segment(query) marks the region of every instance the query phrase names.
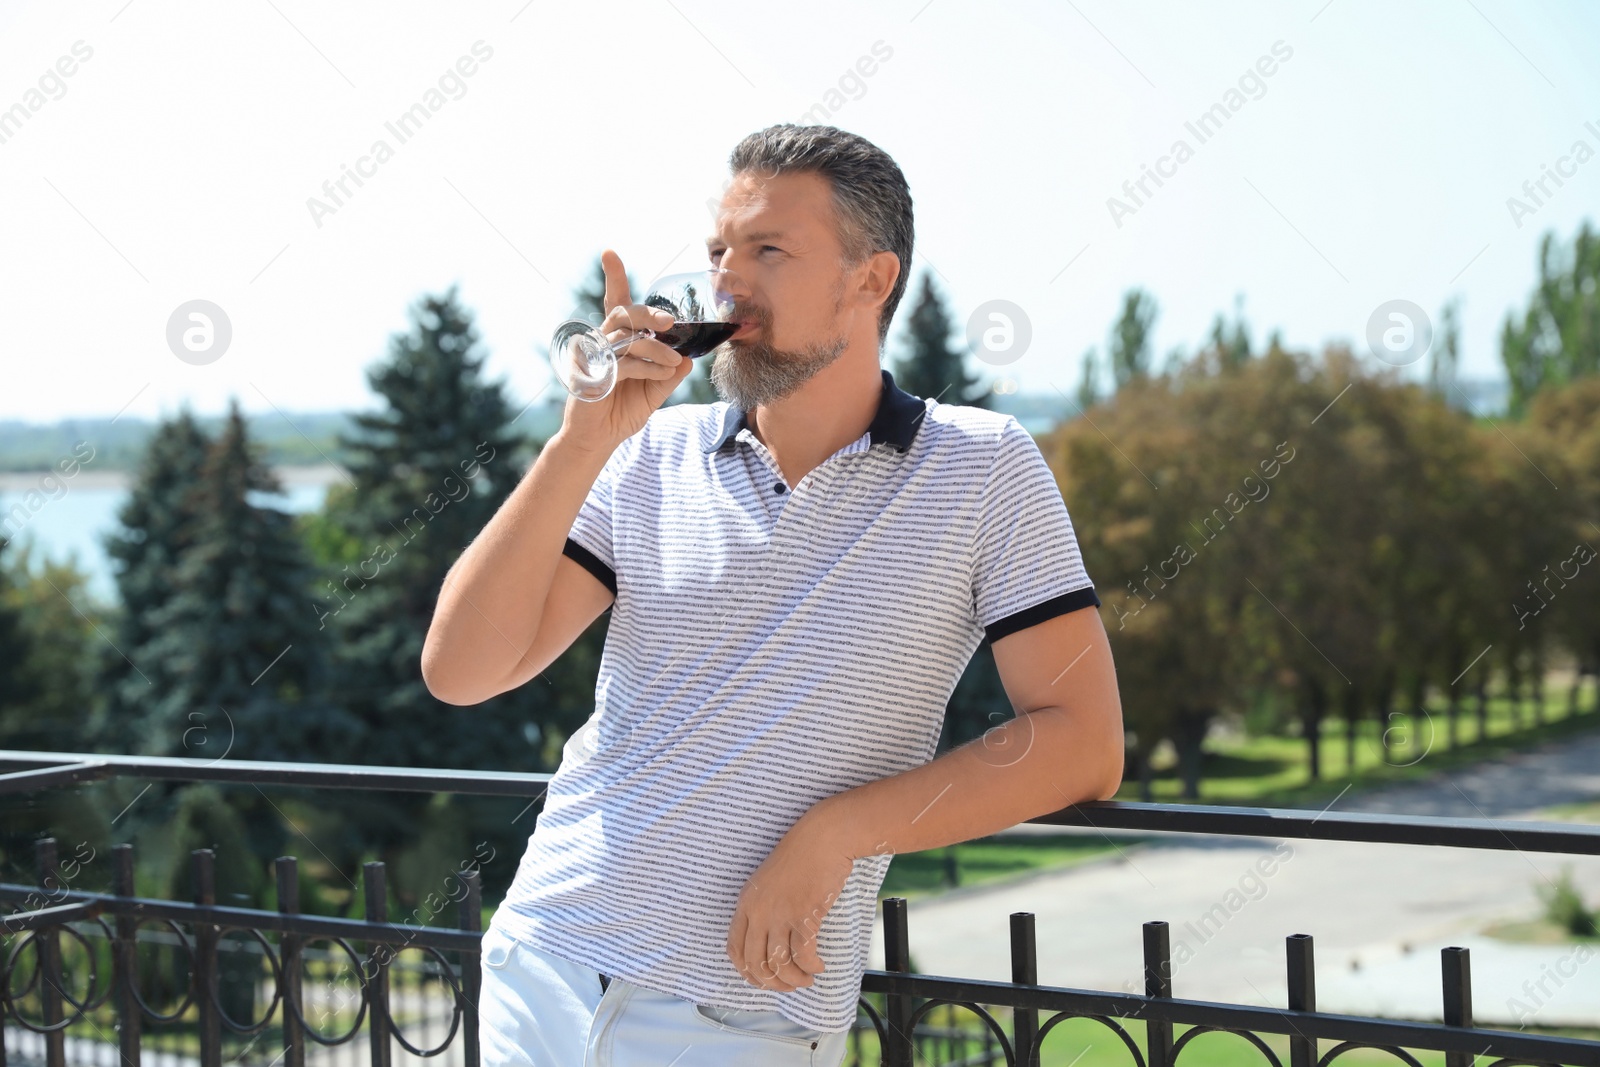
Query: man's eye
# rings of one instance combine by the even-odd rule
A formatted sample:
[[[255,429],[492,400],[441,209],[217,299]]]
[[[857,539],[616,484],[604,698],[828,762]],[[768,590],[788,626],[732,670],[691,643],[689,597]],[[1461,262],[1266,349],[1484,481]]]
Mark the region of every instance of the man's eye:
[[[721,249],[707,253],[710,260],[715,260],[725,251]],[[782,251],[778,246],[764,245],[759,250],[763,252],[768,251]]]

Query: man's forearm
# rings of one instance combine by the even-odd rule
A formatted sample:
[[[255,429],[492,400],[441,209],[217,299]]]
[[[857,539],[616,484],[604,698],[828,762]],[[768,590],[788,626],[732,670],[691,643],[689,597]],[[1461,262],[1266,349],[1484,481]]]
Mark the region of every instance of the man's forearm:
[[[1023,714],[927,764],[845,791],[818,804],[801,821],[854,859],[875,854],[916,852],[988,835],[1046,813],[1083,801],[1109,798],[1120,784],[1123,740],[1120,714],[1053,706]]]
[[[497,691],[487,687],[511,675],[537,635],[561,551],[575,518],[610,453],[573,446],[559,433],[548,441],[526,474],[473,542],[465,549],[445,577],[422,654],[422,667],[430,689],[447,699]]]
[[[1071,709],[1053,705],[1020,715],[975,741],[921,766],[858,786],[816,803],[789,831],[749,878],[740,894],[728,931],[728,957],[752,984],[781,991],[809,984],[823,966],[814,946],[820,926],[848,882],[855,860],[874,855],[914,852],[988,835],[1033,817],[1082,801],[1110,797],[1120,782],[1122,762],[1121,714],[1114,687],[1097,684],[1104,698],[1079,699]],[[772,945],[788,946],[774,958]]]

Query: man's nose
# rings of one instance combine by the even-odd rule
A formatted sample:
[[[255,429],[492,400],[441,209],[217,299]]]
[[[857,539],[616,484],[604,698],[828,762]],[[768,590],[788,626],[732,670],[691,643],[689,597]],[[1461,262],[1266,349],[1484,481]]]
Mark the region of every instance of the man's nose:
[[[726,294],[732,298],[737,306],[751,297],[752,293],[750,286],[741,276],[730,270],[714,275],[714,284],[717,292]]]

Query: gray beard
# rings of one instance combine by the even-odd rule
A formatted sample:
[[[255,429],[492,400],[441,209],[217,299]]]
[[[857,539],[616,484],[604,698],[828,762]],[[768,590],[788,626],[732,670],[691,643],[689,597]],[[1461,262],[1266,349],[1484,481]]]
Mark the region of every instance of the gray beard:
[[[715,356],[708,377],[718,396],[743,411],[774,403],[792,394],[816,374],[837,359],[847,349],[847,340],[841,337],[833,341],[811,345],[799,351],[781,351],[764,342],[736,346],[725,342]]]

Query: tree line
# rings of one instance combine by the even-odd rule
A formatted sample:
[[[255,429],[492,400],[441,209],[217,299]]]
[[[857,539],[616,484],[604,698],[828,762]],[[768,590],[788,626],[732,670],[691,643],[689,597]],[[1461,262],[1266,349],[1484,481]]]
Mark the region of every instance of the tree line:
[[[1203,742],[1218,715],[1253,716],[1257,729],[1304,738],[1312,778],[1327,773],[1319,749],[1326,725],[1337,718],[1353,756],[1356,728],[1370,719],[1385,746],[1398,712],[1440,749],[1457,744],[1461,714],[1475,714],[1483,736],[1489,678],[1498,672],[1512,695],[1542,706],[1545,671],[1558,655],[1576,667],[1573,702],[1584,674],[1600,672],[1600,582],[1594,548],[1600,541],[1600,378],[1542,392],[1517,425],[1472,418],[1423,385],[1369,370],[1348,350],[1333,346],[1315,357],[1274,347],[1234,364],[1211,348],[1176,374],[1140,379],[1041,442],[1069,501],[1082,550],[1102,595],[1130,733],[1130,766],[1148,777],[1151,749],[1164,738],[1176,748],[1187,796],[1198,795]],[[1443,700],[1441,721],[1425,709]]]
[[[1199,354],[1151,371],[1148,338],[1156,307],[1147,293],[1131,292],[1111,336],[1112,396],[1080,389],[1086,412],[1040,440],[1071,510],[1086,562],[1101,591],[1129,728],[1129,767],[1149,785],[1151,751],[1164,739],[1176,749],[1185,795],[1198,797],[1205,738],[1220,715],[1250,720],[1255,730],[1304,738],[1312,779],[1329,773],[1320,752],[1327,727],[1341,728],[1353,764],[1357,729],[1368,720],[1387,758],[1397,720],[1439,749],[1458,744],[1462,715],[1473,714],[1484,737],[1491,677],[1535,718],[1543,705],[1546,670],[1559,658],[1574,669],[1568,704],[1576,708],[1584,678],[1600,668],[1600,376],[1600,246],[1585,223],[1569,256],[1544,239],[1538,284],[1525,313],[1507,316],[1500,352],[1512,381],[1512,422],[1467,413],[1454,383],[1460,344],[1455,306],[1446,306],[1426,374],[1413,382],[1336,344],[1315,355],[1285,351],[1278,336],[1255,352],[1241,318],[1230,327],[1220,318]]]
[[[1186,785],[1197,795],[1206,733],[1215,719],[1235,713],[1308,740],[1315,774],[1324,723],[1355,724],[1445,693],[1451,730],[1462,707],[1481,713],[1490,671],[1536,693],[1552,656],[1573,656],[1591,674],[1600,660],[1595,567],[1575,546],[1600,543],[1600,435],[1593,356],[1534,346],[1550,371],[1515,423],[1476,419],[1450,403],[1451,315],[1427,384],[1373,372],[1346,349],[1291,354],[1276,335],[1257,353],[1241,317],[1217,322],[1198,354],[1151,367],[1155,298],[1135,289],[1111,327],[1106,365],[1114,388],[1102,396],[1093,357],[1077,394],[1082,410],[1038,442],[1059,477],[1114,645],[1129,729],[1130,773],[1149,779],[1151,749],[1165,738],[1177,748]],[[64,565],[35,563],[25,546],[0,545],[0,746],[176,756],[520,770],[552,770],[565,740],[590,714],[606,616],[530,683],[468,710],[434,701],[420,678],[420,651],[443,575],[524,474],[542,443],[521,429],[503,382],[488,380],[474,319],[452,291],[423,298],[367,377],[378,402],[339,443],[349,462],[317,512],[294,516],[270,503],[279,486],[235,407],[214,435],[185,411],[163,422],[150,440],[109,544],[120,603],[103,616],[84,608],[83,577]],[[218,864],[224,898],[263,901],[268,861],[302,841],[314,841],[324,889],[374,855],[389,862],[400,903],[485,843],[501,856],[519,857],[533,818],[523,801],[351,791],[336,797],[160,784],[58,796],[10,814],[2,845],[9,863],[32,833],[71,825],[87,840],[140,839],[146,891],[183,895],[187,848],[228,841],[247,861]],[[948,301],[925,273],[915,291],[893,370],[902,387],[949,402],[987,405],[989,385],[972,371]],[[942,746],[973,738],[1012,713],[987,646],[980,647],[951,697]],[[1594,319],[1594,284],[1562,274],[1552,304],[1575,344],[1595,341],[1570,324]],[[597,266],[575,297],[580,313],[597,315],[604,282]],[[674,403],[715,399],[701,367]],[[514,873],[509,862],[483,867],[491,891]],[[1560,273],[1596,270],[1587,250]]]

